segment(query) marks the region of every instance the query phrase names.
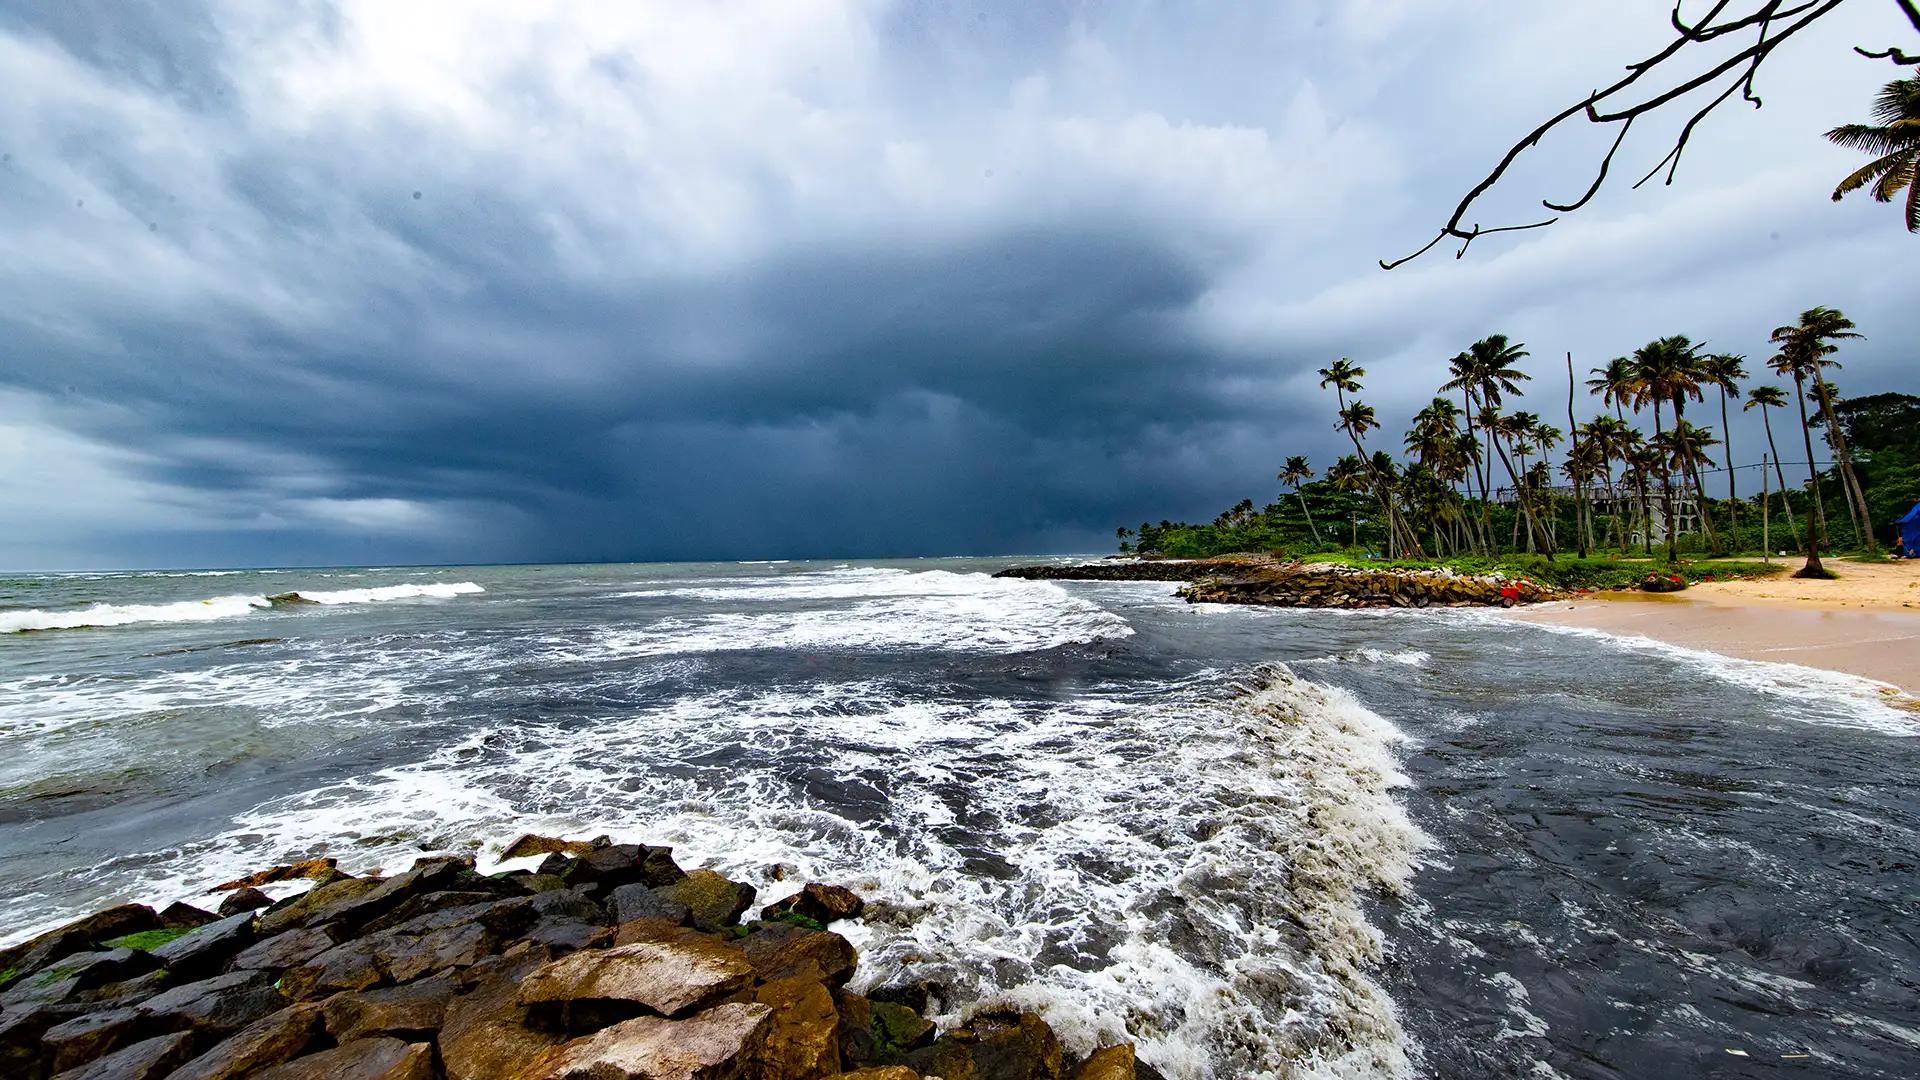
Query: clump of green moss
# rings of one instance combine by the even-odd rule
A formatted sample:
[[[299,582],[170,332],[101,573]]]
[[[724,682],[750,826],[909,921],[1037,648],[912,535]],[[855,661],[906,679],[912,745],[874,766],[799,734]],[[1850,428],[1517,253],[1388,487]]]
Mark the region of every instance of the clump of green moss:
[[[126,948],[142,951],[150,951],[189,933],[194,928],[188,927],[158,929],[135,933],[108,940],[102,944],[107,948]]]
[[[825,925],[817,920],[799,913],[790,911],[782,911],[765,917],[765,922],[785,922],[815,931],[822,931],[826,929]]]
[[[15,981],[20,977],[21,973],[18,967],[14,966],[6,969],[0,972],[0,989],[3,989]]]

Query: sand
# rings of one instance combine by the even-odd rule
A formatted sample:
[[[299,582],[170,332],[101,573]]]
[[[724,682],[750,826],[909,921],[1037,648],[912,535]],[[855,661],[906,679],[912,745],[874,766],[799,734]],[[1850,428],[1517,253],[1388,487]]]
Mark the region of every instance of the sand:
[[[1886,563],[1852,563],[1835,560],[1827,565],[1843,577],[1834,581],[1789,579],[1703,583],[1679,594],[1607,593],[1569,603],[1544,604],[1513,612],[1514,617],[1647,637],[1691,648],[1755,660],[1793,663],[1850,673],[1897,686],[1910,695],[1920,695],[1920,560]]]

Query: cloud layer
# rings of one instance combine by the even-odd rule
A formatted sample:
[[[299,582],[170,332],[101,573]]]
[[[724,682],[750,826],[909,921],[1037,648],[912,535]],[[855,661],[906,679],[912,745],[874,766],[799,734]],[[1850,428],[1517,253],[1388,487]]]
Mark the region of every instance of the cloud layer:
[[[1845,59],[1847,45],[1897,32],[1871,9],[1817,32],[1768,70],[1763,112],[1715,116],[1672,189],[1615,192],[1556,228],[1383,275],[1373,261],[1419,244],[1508,140],[1664,32],[1664,14],[1542,11],[1548,5],[1317,3],[1201,21],[1185,5],[992,6],[786,0],[719,5],[350,3],[0,6],[0,232],[11,255],[0,267],[0,566],[887,555],[1103,548],[1114,525],[1271,497],[1279,456],[1339,449],[1311,370],[1342,354],[1369,367],[1369,398],[1396,421],[1429,397],[1444,358],[1493,330],[1530,343],[1542,380],[1677,331],[1762,358],[1766,330],[1816,302],[1845,308],[1871,337],[1846,356],[1848,389],[1894,389],[1912,368],[1897,346],[1920,320],[1899,278],[1912,246],[1886,208],[1824,200],[1851,160],[1817,133],[1861,113],[1884,71]],[[1512,206],[1582,187],[1594,147],[1579,132],[1547,145],[1515,181]]]

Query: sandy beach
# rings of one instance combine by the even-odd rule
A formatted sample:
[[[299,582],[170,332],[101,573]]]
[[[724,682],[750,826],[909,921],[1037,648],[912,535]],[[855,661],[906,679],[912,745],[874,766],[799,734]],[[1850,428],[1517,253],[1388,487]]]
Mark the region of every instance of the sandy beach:
[[[1855,674],[1897,686],[1912,695],[1920,695],[1920,561],[1863,564],[1831,559],[1827,565],[1842,577],[1831,581],[1788,578],[1703,583],[1679,594],[1607,593],[1569,603],[1544,604],[1513,613],[1519,618],[1642,636],[1684,646],[1754,660],[1794,663]]]

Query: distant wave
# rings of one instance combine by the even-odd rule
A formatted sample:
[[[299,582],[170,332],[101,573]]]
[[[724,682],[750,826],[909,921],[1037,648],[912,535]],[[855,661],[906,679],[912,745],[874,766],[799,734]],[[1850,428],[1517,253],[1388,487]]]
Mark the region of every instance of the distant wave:
[[[198,600],[153,604],[96,604],[83,609],[49,611],[36,609],[0,612],[0,633],[22,633],[38,631],[106,627],[146,623],[197,622],[235,617],[285,604],[339,605],[424,597],[441,598],[484,592],[482,587],[472,582],[408,584],[363,589],[285,593],[273,595],[227,595]]]

